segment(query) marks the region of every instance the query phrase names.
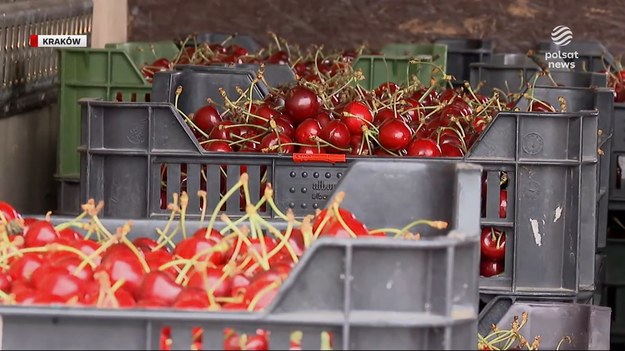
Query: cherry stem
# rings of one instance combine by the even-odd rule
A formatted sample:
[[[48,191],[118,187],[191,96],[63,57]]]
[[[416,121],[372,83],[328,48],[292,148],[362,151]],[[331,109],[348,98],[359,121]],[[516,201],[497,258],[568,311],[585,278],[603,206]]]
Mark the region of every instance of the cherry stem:
[[[70,227],[74,225],[85,217],[86,217],[88,213],[87,211],[83,211],[82,213],[70,221],[63,223],[60,224],[54,227],[55,231],[59,232]]]
[[[248,173],[243,173],[240,177],[239,181],[222,197],[215,208],[213,212],[206,231],[207,237],[211,233],[217,217],[217,215],[220,210],[226,202],[243,184],[248,182]]]
[[[288,226],[286,231],[284,235],[278,230],[268,222],[257,214],[254,214],[257,220],[265,226],[274,236],[280,240],[280,241],[266,257],[267,262],[278,252],[279,252],[282,247],[286,247],[294,263],[298,263],[298,258],[288,240],[292,233],[293,226],[295,222],[294,216],[291,210],[289,208],[288,215]]]
[[[247,237],[238,227],[234,226],[232,222],[226,214],[222,214],[221,219],[227,224],[231,224],[235,232],[238,236],[238,239],[243,241],[248,247],[248,253],[252,253],[255,257],[256,261],[260,263],[263,270],[268,270],[270,267],[264,262],[263,258],[250,241]]]
[[[182,230],[183,239],[186,239],[187,237],[185,221],[186,210],[188,206],[188,194],[184,191],[183,191],[180,197],[181,208],[180,215],[180,226]]]
[[[272,290],[278,288],[282,283],[280,279],[278,279],[269,284],[265,287],[262,288],[259,292],[255,294],[254,298],[251,301],[248,306],[248,311],[252,312],[263,297]]]
[[[289,217],[282,212],[275,203],[273,199],[273,189],[271,183],[266,183],[265,191],[264,194],[264,198],[269,205],[273,212],[277,215],[282,219],[286,221],[289,221]],[[294,224],[298,225],[302,223],[294,219]]]

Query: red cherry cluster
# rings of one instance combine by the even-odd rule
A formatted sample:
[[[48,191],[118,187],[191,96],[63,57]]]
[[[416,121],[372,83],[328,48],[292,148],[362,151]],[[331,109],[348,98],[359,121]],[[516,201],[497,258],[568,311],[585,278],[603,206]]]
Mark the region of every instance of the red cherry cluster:
[[[4,304],[39,305],[59,304],[76,307],[84,306],[104,308],[172,308],[177,309],[259,311],[267,307],[304,253],[318,238],[327,237],[341,238],[386,237],[389,233],[400,239],[418,240],[419,236],[408,232],[414,225],[427,225],[437,229],[446,229],[447,222],[423,220],[416,221],[401,229],[370,230],[348,210],[339,206],[346,194],[340,193],[327,209],[297,221],[290,210],[285,214],[279,213],[287,223],[287,229],[281,231],[261,217],[255,210],[259,204],[247,203],[248,213],[238,222],[245,221],[249,226],[238,226],[223,213],[220,218],[228,227],[220,230],[213,228],[221,206],[217,205],[207,225],[190,234],[186,232],[185,215],[188,204],[188,193],[181,193],[169,206],[173,214],[165,230],[159,233],[159,238],[141,237],[130,238],[131,224],[126,224],[113,234],[103,227],[97,216],[103,207],[92,200],[83,205],[83,213],[74,220],[54,226],[49,219],[41,220],[30,218],[23,219],[15,209],[6,203],[0,202],[0,243],[2,250],[0,256],[0,299]],[[260,330],[256,335],[242,336],[231,330],[226,337],[225,349],[238,349],[229,344],[260,345],[258,349],[266,349],[268,334]],[[248,175],[243,174],[229,195],[242,188],[245,194],[249,194]],[[268,185],[262,200],[274,207],[272,187]],[[180,217],[179,226],[172,225],[175,216]],[[170,338],[164,337],[162,342],[166,350]],[[194,343],[201,342],[201,329],[196,337]],[[173,239],[177,232],[183,236],[177,240]],[[82,235],[83,230],[90,234]]]
[[[324,55],[320,48],[303,52],[297,47],[291,46],[282,39],[278,38],[275,34],[270,33],[275,44],[261,49],[256,52],[250,52],[245,48],[235,44],[227,44],[233,37],[228,38],[220,43],[197,43],[195,36],[188,36],[182,43],[182,48],[174,58],[159,58],[149,64],[145,64],[141,70],[144,76],[148,81],[152,80],[154,73],[171,69],[178,64],[208,65],[215,64],[270,64],[289,65],[297,75],[305,80],[319,82],[332,76],[349,70],[349,66],[353,59],[364,52],[366,48],[362,47],[358,50],[347,50],[339,54]]]
[[[341,84],[316,84],[302,80],[298,84],[273,90],[263,101],[252,101],[245,98],[247,92],[242,92],[241,97],[234,102],[225,97],[226,110],[220,114],[215,104],[207,104],[188,116],[187,121],[206,151],[223,152],[301,153],[309,154],[338,153],[352,155],[446,157],[463,157],[502,106],[496,101],[496,94],[490,98],[474,93],[469,87],[457,89],[450,88],[439,93],[434,87],[426,88],[420,85],[403,87],[391,82],[384,83],[372,91],[367,91],[356,85],[349,85],[358,79],[356,74],[345,78]],[[177,92],[184,93],[181,86]]]
[[[504,270],[506,247],[506,232],[493,227],[483,227],[481,235],[481,252],[480,275],[486,277],[490,277],[502,274]],[[508,181],[506,172],[500,172],[499,192],[498,215],[499,219],[506,219],[508,214],[508,191],[507,193]],[[482,183],[482,191],[481,216],[486,218],[487,181],[487,177],[483,176]]]

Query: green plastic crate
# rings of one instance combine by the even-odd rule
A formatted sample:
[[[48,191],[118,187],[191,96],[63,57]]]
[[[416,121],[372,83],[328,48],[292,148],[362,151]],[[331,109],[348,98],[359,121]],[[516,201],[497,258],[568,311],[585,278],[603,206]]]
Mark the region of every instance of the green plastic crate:
[[[141,72],[141,67],[152,62],[161,57],[172,59],[178,54],[179,50],[173,40],[164,42],[144,43],[139,42],[116,44],[109,44],[103,49],[81,48],[59,49],[59,74],[60,94],[59,98],[60,124],[57,157],[57,169],[56,178],[64,180],[78,180],[80,175],[80,156],[77,150],[80,143],[80,123],[81,113],[78,100],[82,98],[101,98],[105,100],[138,101],[149,101],[151,92],[151,84],[146,80]]]
[[[398,84],[409,83],[412,76],[416,76],[422,83],[428,85],[432,76],[433,64],[440,67],[444,71],[446,70],[447,52],[447,45],[441,44],[389,44],[381,50],[382,55],[363,55],[359,57],[354,61],[353,66],[354,70],[361,70],[365,79],[358,82],[362,87],[368,89],[373,89],[386,82],[391,81]],[[410,61],[415,59],[420,62],[412,63]]]

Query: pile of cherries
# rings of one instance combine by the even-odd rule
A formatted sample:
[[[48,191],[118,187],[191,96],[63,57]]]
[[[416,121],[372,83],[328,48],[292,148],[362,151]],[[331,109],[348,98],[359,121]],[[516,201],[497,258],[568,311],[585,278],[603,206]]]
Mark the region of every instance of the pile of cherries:
[[[427,225],[437,229],[446,229],[447,222],[423,220],[416,221],[401,229],[370,230],[347,209],[340,207],[344,194],[340,193],[329,207],[298,222],[291,212],[277,212],[287,224],[286,229],[280,230],[262,218],[255,210],[263,201],[275,209],[270,184],[258,204],[247,202],[248,213],[235,223],[219,211],[227,196],[216,207],[207,224],[194,232],[186,232],[185,215],[188,204],[188,195],[184,193],[174,197],[169,207],[173,215],[165,228],[158,233],[159,237],[131,236],[131,225],[127,224],[111,233],[97,217],[104,204],[91,201],[83,205],[83,213],[73,220],[55,226],[47,219],[24,218],[9,204],[0,201],[0,300],[5,304],[40,305],[58,304],[75,307],[122,308],[166,308],[223,311],[260,311],[270,305],[280,288],[304,253],[318,238],[329,237],[341,238],[386,237],[392,234],[399,239],[418,240],[419,236],[408,231],[415,225]],[[242,349],[267,350],[269,332],[259,331],[254,335],[243,335],[227,329],[223,348],[231,350]],[[233,189],[249,194],[248,175],[244,173]],[[171,345],[170,328],[164,328],[161,349],[167,349]],[[201,349],[201,329],[195,329],[194,345]],[[218,217],[227,226],[220,231],[214,226]],[[174,216],[180,218],[179,225],[173,225]],[[292,344],[292,350],[300,347]]]

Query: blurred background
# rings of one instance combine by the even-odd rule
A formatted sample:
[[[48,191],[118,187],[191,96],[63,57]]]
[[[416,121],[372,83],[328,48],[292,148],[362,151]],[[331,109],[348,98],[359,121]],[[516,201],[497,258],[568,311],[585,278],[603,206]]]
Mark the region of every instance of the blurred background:
[[[491,1],[487,0],[326,0],[304,1],[269,0],[220,0],[214,1],[192,0],[177,2],[170,0],[128,0],[129,15],[128,22],[128,35],[130,40],[162,40],[192,32],[221,32],[262,33],[270,30],[292,42],[304,45],[312,43],[341,48],[365,41],[377,49],[389,42],[427,41],[442,36],[489,38],[493,40],[496,52],[514,52],[527,50],[537,41],[548,40],[550,31],[559,24],[570,27],[576,40],[599,40],[614,54],[625,51],[625,42],[620,38],[625,29],[625,1],[598,0],[594,1],[536,0]]]

